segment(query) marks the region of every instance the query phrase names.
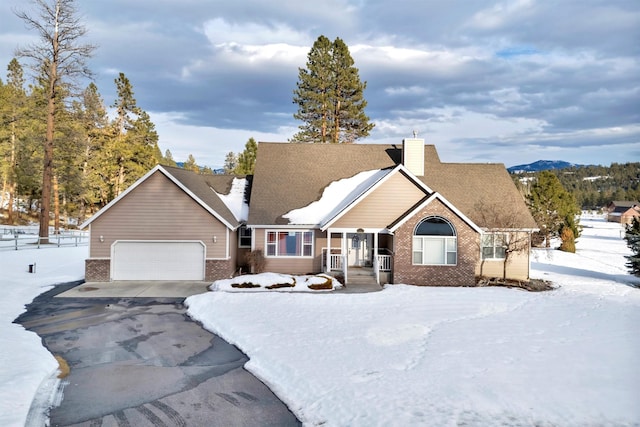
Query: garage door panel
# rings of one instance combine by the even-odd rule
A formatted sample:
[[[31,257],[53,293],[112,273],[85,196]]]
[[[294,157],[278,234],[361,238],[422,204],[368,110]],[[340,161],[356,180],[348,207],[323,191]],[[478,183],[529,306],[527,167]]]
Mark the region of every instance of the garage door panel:
[[[115,242],[113,247],[112,260],[112,280],[204,280],[205,249],[201,242],[138,242]]]

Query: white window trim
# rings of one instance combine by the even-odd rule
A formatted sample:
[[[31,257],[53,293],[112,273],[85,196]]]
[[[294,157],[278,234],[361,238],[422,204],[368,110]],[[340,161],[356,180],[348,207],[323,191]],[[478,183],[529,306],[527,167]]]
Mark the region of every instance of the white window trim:
[[[457,236],[444,236],[416,235],[412,235],[412,249],[411,253],[412,265],[417,266],[457,266],[458,256]],[[444,255],[445,263],[430,264],[432,263],[415,263],[414,258],[414,254],[416,252],[413,241],[417,238],[424,240],[435,240],[443,242],[444,251]],[[448,258],[447,255],[450,253],[456,253],[456,262],[451,264],[446,262]],[[453,241],[456,248],[455,252],[447,250],[448,245],[448,241]],[[423,244],[422,248],[423,258],[424,260],[424,249],[425,245]]]
[[[311,229],[298,229],[294,230],[272,229],[266,229],[264,237],[264,253],[265,257],[269,258],[286,259],[310,259],[314,258],[315,248],[315,230]],[[268,235],[270,232],[279,233],[302,233],[311,232],[311,255],[308,256],[304,255],[296,256],[298,255],[278,255],[278,246],[276,242],[276,255],[268,255]],[[303,248],[305,246],[303,237]],[[304,249],[301,250],[304,252]]]
[[[502,232],[487,232],[481,235],[480,254],[481,260],[490,260],[503,261],[506,259],[506,255],[503,257],[495,257],[496,252],[495,235],[502,235],[504,240],[505,244],[504,246],[498,246],[505,248],[505,254],[507,247],[506,243],[508,238],[508,233]],[[484,257],[484,248],[489,246],[484,246],[484,236],[492,236],[492,241],[493,257]]]

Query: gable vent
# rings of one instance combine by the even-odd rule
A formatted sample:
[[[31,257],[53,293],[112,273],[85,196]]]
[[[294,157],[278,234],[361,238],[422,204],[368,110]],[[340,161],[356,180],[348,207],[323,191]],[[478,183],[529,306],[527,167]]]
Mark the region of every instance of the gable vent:
[[[402,162],[404,166],[416,176],[424,176],[424,165],[425,161],[424,156],[424,139],[415,137],[418,135],[414,132],[414,138],[407,138],[403,139]]]

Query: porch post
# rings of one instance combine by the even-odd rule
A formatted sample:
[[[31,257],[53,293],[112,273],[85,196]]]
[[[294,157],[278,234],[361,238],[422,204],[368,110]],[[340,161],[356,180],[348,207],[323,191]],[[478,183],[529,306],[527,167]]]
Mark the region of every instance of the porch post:
[[[345,262],[343,264],[343,269],[345,273],[345,277],[346,275],[346,271],[348,268],[348,256],[347,237],[347,233],[343,231],[342,235],[341,248],[341,254]]]
[[[327,229],[327,252],[325,258],[325,273],[329,273],[331,270],[331,229]]]
[[[373,252],[373,256],[377,261],[378,251],[378,243],[379,245],[378,238],[378,232],[374,232],[374,245]]]

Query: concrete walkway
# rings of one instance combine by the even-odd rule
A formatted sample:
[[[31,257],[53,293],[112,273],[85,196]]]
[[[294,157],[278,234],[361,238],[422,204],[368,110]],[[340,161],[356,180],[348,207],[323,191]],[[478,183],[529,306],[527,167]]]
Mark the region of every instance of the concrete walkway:
[[[207,292],[211,282],[197,281],[113,281],[111,282],[86,282],[57,295],[56,298],[184,298],[193,295]],[[363,293],[381,291],[381,287],[374,283],[364,282],[360,283],[355,281],[334,292],[341,293]],[[317,292],[323,294],[327,292]]]

